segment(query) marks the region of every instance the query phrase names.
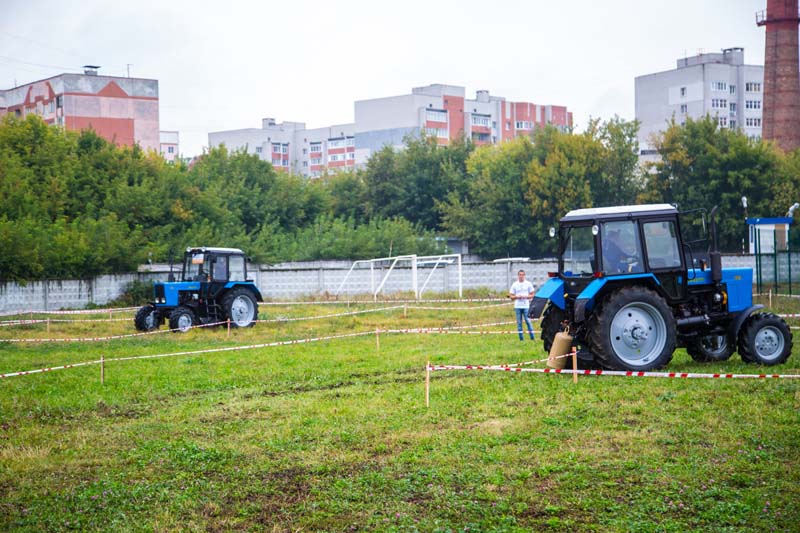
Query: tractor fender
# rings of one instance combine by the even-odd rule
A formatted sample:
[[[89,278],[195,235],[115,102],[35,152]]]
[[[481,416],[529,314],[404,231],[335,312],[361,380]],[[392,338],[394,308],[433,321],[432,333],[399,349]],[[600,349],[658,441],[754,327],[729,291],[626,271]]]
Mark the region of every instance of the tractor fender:
[[[257,302],[263,302],[263,298],[258,288],[251,282],[229,282],[225,284],[224,289],[228,290],[239,287],[247,289],[253,292],[256,298]]]
[[[643,273],[639,274],[630,274],[605,278],[598,278],[589,283],[577,297],[575,301],[574,316],[575,322],[582,322],[585,320],[587,311],[591,311],[600,296],[606,292],[611,288],[623,285],[643,284],[658,289],[660,283],[656,277],[651,273]]]
[[[561,309],[565,310],[564,285],[563,279],[555,278],[550,278],[536,293],[529,307],[528,314],[528,318],[539,318],[547,303],[549,301]]]
[[[755,304],[741,311],[730,324],[728,334],[730,339],[736,339],[740,329],[746,319],[754,312],[764,308],[764,305],[760,304]]]

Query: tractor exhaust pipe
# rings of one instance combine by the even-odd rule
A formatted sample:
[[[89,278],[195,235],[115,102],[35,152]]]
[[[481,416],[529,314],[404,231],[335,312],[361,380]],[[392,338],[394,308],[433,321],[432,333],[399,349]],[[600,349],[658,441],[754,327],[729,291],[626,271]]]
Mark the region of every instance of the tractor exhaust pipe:
[[[711,270],[711,280],[715,285],[719,285],[722,279],[722,271],[721,254],[718,247],[718,230],[715,217],[719,206],[714,206],[709,215],[711,241],[709,251],[709,255]]]

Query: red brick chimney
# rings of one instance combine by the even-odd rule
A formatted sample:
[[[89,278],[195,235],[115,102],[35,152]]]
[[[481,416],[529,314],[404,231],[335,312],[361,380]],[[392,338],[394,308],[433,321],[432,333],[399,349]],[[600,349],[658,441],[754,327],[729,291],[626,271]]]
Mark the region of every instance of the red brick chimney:
[[[764,140],[774,140],[778,146],[787,151],[800,147],[800,64],[798,60],[798,26],[800,19],[797,0],[767,0],[767,10],[756,14],[757,26],[765,26],[766,33],[762,135]]]

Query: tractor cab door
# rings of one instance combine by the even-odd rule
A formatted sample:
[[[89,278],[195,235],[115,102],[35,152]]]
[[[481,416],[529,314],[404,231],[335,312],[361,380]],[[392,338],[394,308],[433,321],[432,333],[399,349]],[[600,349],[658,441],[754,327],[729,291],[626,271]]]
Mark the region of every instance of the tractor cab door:
[[[229,275],[228,260],[228,255],[214,255],[210,256],[210,265],[209,280],[207,284],[206,295],[208,299],[215,299],[222,291],[228,280]]]
[[[686,298],[688,282],[686,266],[681,252],[679,235],[676,220],[644,220],[640,221],[645,254],[648,270],[657,278],[668,297],[674,300],[680,300]]]

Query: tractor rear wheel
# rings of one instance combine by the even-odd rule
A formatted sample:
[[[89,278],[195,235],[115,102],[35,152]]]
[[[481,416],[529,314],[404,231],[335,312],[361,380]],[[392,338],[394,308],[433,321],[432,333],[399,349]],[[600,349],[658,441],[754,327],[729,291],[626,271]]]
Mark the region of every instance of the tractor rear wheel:
[[[787,325],[783,319],[771,313],[758,313],[748,316],[738,334],[738,351],[743,361],[750,363],[756,363],[769,366],[780,364],[786,361],[791,354],[792,346],[792,335]]]
[[[188,331],[197,324],[197,318],[194,312],[191,308],[184,306],[179,306],[171,312],[169,319],[169,323],[171,331],[184,333]]]
[[[735,345],[725,334],[721,335],[709,335],[693,340],[687,345],[686,350],[693,360],[699,362],[703,362],[724,361],[730,358],[734,351]]]
[[[559,308],[551,304],[543,313],[540,323],[541,336],[545,352],[549,353],[556,334],[563,329],[561,325],[565,317],[564,312]]]
[[[647,288],[634,286],[621,288],[609,294],[590,319],[588,338],[589,347],[598,362],[605,368],[634,371],[645,371],[661,368],[668,364],[675,348],[676,326],[674,318],[663,298]]]
[[[258,317],[258,307],[256,299],[252,292],[244,288],[234,288],[224,296],[222,303],[226,317],[230,319],[231,325],[238,328],[251,327],[254,325]]]
[[[139,331],[146,332],[156,330],[163,324],[164,320],[159,315],[155,306],[149,304],[141,307],[137,312],[134,319],[135,328]]]

